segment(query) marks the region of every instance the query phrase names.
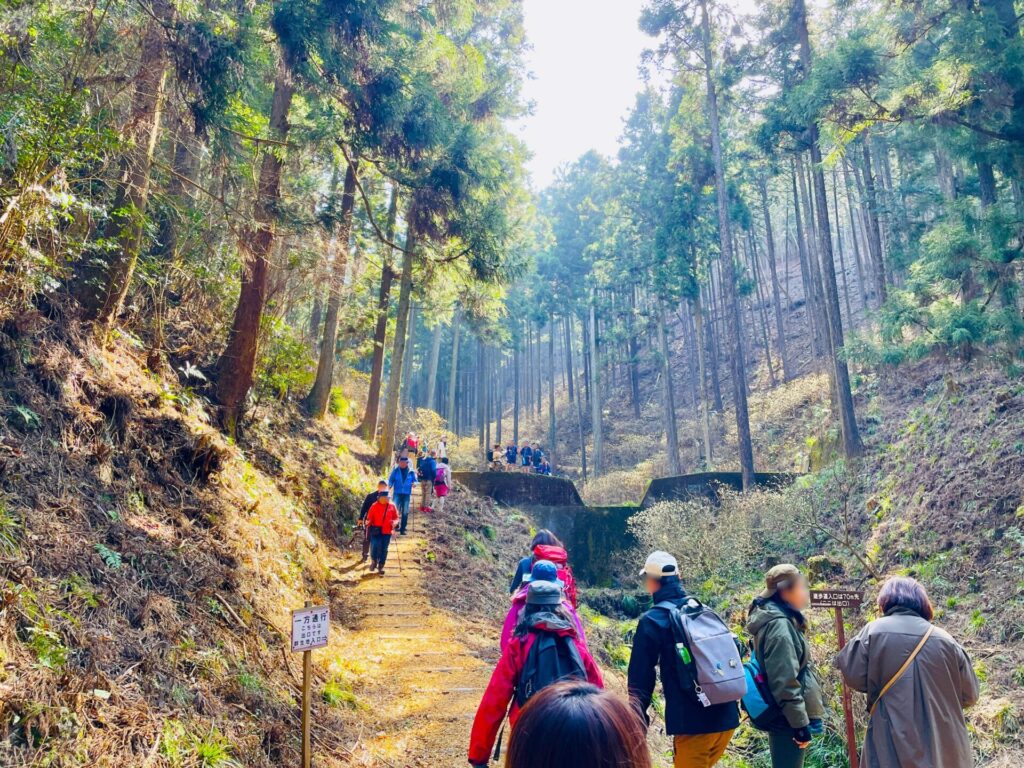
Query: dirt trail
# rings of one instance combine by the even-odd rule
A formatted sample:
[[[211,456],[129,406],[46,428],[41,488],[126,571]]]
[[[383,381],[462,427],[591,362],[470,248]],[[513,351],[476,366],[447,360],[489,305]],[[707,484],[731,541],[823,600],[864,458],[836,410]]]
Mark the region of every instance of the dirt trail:
[[[446,768],[465,765],[469,734],[473,717],[497,655],[497,628],[465,619],[432,604],[426,590],[423,567],[429,552],[424,525],[430,525],[430,513],[412,512],[408,536],[394,536],[384,576],[369,574],[363,565],[349,571],[355,627],[339,647],[339,656],[361,665],[360,681],[352,691],[366,711],[367,728],[354,747],[355,763],[370,766],[430,766]],[[480,641],[481,646],[494,648],[494,659],[484,660],[467,644],[466,639]],[[351,556],[350,567],[359,561],[358,551]]]

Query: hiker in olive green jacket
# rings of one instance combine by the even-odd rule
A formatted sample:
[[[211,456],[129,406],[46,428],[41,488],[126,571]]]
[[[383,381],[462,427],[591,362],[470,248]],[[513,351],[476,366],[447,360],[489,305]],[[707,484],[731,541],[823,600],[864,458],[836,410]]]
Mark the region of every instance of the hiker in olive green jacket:
[[[839,654],[836,663],[850,687],[867,695],[869,721],[861,761],[862,768],[972,768],[975,764],[963,711],[979,699],[979,682],[966,652],[949,634],[932,624],[933,609],[925,590],[916,580],[905,577],[893,577],[884,584],[878,596],[878,607],[883,616],[867,625]]]
[[[747,630],[753,641],[755,653],[763,663],[763,673],[773,698],[782,712],[777,725],[769,731],[769,743],[773,768],[801,768],[814,733],[821,732],[825,711],[821,687],[814,670],[806,637],[807,623],[801,611],[808,607],[810,598],[807,582],[795,566],[786,564],[773,567],[766,575],[766,589],[756,597],[749,611]]]

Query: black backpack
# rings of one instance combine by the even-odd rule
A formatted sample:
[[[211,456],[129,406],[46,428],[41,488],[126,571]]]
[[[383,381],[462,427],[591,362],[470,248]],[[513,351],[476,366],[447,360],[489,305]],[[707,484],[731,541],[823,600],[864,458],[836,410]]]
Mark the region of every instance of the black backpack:
[[[572,637],[544,631],[535,631],[535,637],[519,676],[515,692],[516,704],[521,708],[535,694],[546,687],[560,681],[572,678],[582,680],[587,679],[585,666]]]

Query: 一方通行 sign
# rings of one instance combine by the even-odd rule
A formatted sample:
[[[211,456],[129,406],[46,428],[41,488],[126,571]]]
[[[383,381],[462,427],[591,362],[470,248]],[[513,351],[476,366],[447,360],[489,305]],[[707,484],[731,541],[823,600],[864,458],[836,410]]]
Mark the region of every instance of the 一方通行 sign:
[[[329,613],[329,606],[315,606],[293,610],[292,617],[291,650],[295,652],[304,651],[328,646],[330,620]]]

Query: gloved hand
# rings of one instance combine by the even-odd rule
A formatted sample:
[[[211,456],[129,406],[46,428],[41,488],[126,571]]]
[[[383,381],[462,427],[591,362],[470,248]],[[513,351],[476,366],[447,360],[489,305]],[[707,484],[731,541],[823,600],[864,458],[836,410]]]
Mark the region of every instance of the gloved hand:
[[[793,740],[801,749],[805,749],[811,743],[812,735],[808,727],[807,726],[793,730]]]

